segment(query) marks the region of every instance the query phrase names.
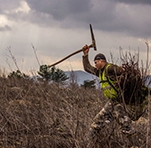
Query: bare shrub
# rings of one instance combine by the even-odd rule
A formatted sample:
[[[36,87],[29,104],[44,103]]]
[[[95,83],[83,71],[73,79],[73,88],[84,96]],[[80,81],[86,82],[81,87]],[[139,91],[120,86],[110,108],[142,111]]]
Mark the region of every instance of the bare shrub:
[[[93,118],[99,111],[105,103],[106,101],[102,94],[99,90],[93,89],[85,89],[77,87],[72,88],[60,88],[54,84],[49,85],[45,84],[37,83],[23,79],[11,79],[1,78],[0,87],[0,137],[0,147],[11,147],[18,148],[23,147],[34,148],[51,148],[82,148],[86,147],[88,142],[86,138],[91,123]],[[103,131],[99,136],[95,143],[93,140],[94,147],[119,147],[124,145],[127,146],[127,140],[119,134],[117,123],[113,123]],[[143,135],[145,133],[146,122],[141,125],[136,125],[140,131],[140,135],[139,140],[141,145],[145,144],[146,140]]]
[[[4,77],[0,83],[1,98],[0,113],[0,122],[1,120],[0,128],[1,138],[0,142],[0,146],[7,147],[51,147],[55,148],[60,147],[82,147],[86,145],[84,142],[85,136],[88,130],[91,119],[94,115],[96,111],[98,111],[102,104],[100,100],[100,93],[96,90],[85,90],[78,87],[73,90],[69,88],[64,88],[60,89],[57,85],[53,84],[50,85],[34,83],[30,81],[23,79],[5,79]],[[97,107],[94,109],[92,108]]]

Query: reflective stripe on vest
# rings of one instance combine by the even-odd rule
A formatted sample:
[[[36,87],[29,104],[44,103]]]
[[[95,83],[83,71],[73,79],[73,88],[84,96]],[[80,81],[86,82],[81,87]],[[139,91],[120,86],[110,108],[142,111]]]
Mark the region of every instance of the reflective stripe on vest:
[[[101,88],[103,91],[105,97],[110,98],[116,98],[117,96],[117,91],[111,86],[114,86],[114,82],[109,79],[106,78],[105,73],[106,70],[111,64],[108,63],[104,70],[103,69],[102,76],[100,73],[99,78],[101,82]]]

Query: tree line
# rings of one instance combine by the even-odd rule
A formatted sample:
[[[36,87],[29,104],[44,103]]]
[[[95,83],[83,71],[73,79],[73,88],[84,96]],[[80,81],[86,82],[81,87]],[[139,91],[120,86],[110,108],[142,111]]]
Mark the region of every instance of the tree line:
[[[48,65],[41,65],[39,69],[39,71],[37,71],[38,75],[38,81],[42,81],[47,83],[51,83],[51,82],[55,83],[59,85],[61,84],[65,84],[66,80],[70,79],[69,78],[64,71],[58,68],[57,68],[54,66],[50,68],[49,67]],[[26,79],[30,79],[31,78],[30,76],[25,74],[26,73],[23,73],[19,70],[18,70],[11,72],[8,76],[8,78]],[[95,80],[85,80],[84,79],[83,84],[80,85],[80,86],[86,89],[87,88],[95,88]],[[71,75],[72,78],[73,76],[74,71]],[[73,82],[76,83],[76,81]]]

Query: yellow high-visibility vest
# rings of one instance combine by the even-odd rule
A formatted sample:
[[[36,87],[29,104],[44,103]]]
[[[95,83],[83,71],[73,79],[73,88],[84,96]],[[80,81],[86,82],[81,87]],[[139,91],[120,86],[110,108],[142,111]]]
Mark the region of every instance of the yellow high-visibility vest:
[[[105,75],[106,69],[111,65],[109,62],[103,71],[102,74],[99,75],[99,78],[101,82],[101,88],[104,94],[104,96],[110,99],[112,99],[117,98],[118,94],[117,90],[114,88],[114,81],[109,80],[111,79],[107,79],[107,77]]]

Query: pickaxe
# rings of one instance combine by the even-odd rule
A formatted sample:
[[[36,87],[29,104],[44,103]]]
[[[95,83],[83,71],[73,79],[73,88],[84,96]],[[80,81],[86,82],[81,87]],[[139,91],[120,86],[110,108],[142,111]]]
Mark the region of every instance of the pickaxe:
[[[83,48],[81,49],[76,51],[72,53],[64,58],[53,64],[47,66],[49,67],[49,68],[58,64],[62,62],[72,56],[78,53],[83,51],[84,49]],[[96,45],[95,38],[93,32],[92,26],[90,23],[90,31],[92,40],[92,44],[88,46],[90,47],[88,48],[94,48],[95,52],[97,50]]]

